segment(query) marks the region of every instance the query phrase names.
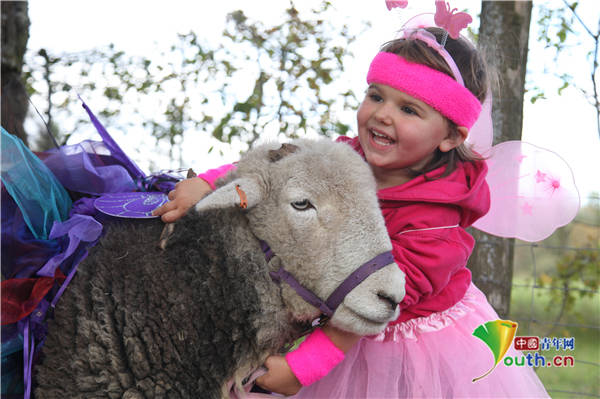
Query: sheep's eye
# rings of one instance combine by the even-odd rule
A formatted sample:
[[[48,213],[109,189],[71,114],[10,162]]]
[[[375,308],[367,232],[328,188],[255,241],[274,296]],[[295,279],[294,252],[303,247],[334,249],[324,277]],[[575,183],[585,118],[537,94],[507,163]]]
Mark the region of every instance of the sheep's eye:
[[[303,211],[307,210],[313,207],[311,203],[306,199],[304,199],[304,200],[292,202],[291,204],[293,208],[297,209],[295,210]]]

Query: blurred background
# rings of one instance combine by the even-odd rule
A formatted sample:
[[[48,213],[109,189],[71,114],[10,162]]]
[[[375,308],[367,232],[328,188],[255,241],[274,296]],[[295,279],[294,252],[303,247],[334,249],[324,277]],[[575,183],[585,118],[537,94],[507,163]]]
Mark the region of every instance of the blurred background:
[[[146,172],[194,167],[197,172],[232,161],[253,144],[269,140],[308,137],[354,135],[355,112],[366,88],[365,75],[373,55],[413,14],[435,11],[434,0],[409,1],[408,8],[388,11],[383,0],[224,1],[216,2],[110,0],[101,2],[31,0],[25,1],[2,1],[2,126],[25,141],[33,151],[45,151],[53,146],[48,130],[59,144],[73,144],[96,136],[78,97],[88,104],[127,154]],[[545,240],[534,243],[488,236],[473,230],[479,242],[470,263],[474,278],[502,317],[519,322],[518,335],[546,337],[575,337],[575,351],[545,351],[543,356],[573,354],[576,366],[569,368],[540,367],[536,370],[553,397],[600,397],[600,199],[600,120],[598,60],[600,28],[600,3],[594,0],[502,1],[455,0],[451,5],[474,16],[467,33],[484,53],[499,82],[494,89],[494,142],[520,139],[556,152],[571,165],[581,195],[581,208],[575,220]]]

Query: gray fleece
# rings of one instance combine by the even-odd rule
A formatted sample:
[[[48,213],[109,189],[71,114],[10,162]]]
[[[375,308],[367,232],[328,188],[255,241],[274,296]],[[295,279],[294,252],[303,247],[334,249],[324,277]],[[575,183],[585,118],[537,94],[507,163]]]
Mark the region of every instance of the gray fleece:
[[[35,398],[220,398],[222,385],[233,376],[236,369],[248,363],[259,365],[266,352],[274,352],[295,335],[303,326],[290,324],[278,310],[281,306],[269,306],[268,302],[279,303],[278,291],[271,282],[264,257],[257,241],[248,231],[246,219],[237,208],[200,213],[191,212],[177,223],[165,251],[159,250],[157,243],[164,224],[158,221],[130,221],[110,224],[106,234],[83,263],[57,306],[56,319],[50,322],[48,336],[43,351],[44,361],[35,367]],[[279,331],[278,338],[258,344],[257,327],[268,323]]]

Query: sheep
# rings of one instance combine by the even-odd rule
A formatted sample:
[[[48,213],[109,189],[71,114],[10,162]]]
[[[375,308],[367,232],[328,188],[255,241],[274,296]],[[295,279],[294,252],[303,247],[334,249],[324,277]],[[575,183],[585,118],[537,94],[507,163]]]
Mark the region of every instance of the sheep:
[[[262,365],[268,356],[277,353],[309,328],[322,311],[304,301],[287,283],[275,284],[269,274],[282,266],[320,298],[327,298],[344,279],[367,260],[392,248],[378,204],[374,179],[368,166],[348,145],[327,140],[298,140],[289,145],[265,144],[248,151],[225,179],[189,213],[177,222],[164,250],[156,244],[164,226],[160,220],[123,220],[109,223],[104,236],[80,265],[76,274],[57,306],[43,350],[43,361],[34,370],[35,398],[227,398],[232,381],[239,392],[242,380]],[[404,276],[396,264],[392,262],[368,277],[347,295],[328,322],[341,329],[363,335],[377,334],[399,315],[398,304],[404,295]],[[267,263],[260,241],[267,242],[275,256]]]

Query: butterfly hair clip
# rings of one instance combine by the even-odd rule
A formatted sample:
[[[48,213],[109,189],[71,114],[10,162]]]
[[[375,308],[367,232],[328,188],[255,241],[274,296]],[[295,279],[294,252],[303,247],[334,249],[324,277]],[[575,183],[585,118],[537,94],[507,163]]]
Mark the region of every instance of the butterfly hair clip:
[[[461,30],[465,28],[473,21],[471,16],[465,12],[458,12],[458,8],[451,8],[448,2],[440,0],[435,0],[436,12],[434,16],[434,21],[437,26],[444,29],[447,33],[442,40],[441,46],[444,46],[448,35],[454,39],[458,38]],[[394,1],[386,0],[386,5],[389,10],[396,8],[405,8],[408,4],[408,0],[400,1]]]
[[[389,11],[390,10],[393,8],[397,8],[397,7],[401,8],[405,8],[407,5],[409,0],[395,1],[386,0],[386,5]]]
[[[458,39],[461,30],[467,27],[472,21],[472,17],[468,14],[464,12],[457,12],[457,8],[451,9],[449,3],[444,1],[436,1],[436,12],[434,16],[434,20],[436,25],[446,30],[452,39]]]

